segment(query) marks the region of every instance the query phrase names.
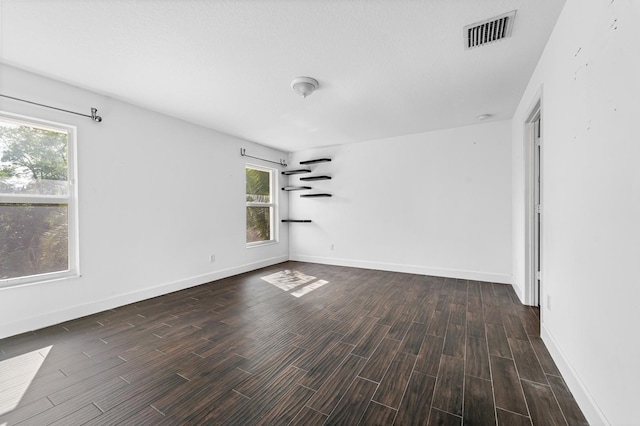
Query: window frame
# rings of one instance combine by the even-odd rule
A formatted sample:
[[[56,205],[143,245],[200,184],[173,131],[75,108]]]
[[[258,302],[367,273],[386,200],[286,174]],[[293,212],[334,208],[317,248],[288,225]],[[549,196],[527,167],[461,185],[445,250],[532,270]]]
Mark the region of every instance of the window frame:
[[[278,217],[278,193],[277,189],[278,181],[278,170],[273,168],[258,165],[250,163],[245,163],[245,180],[247,169],[251,169],[270,173],[270,203],[248,202],[246,200],[246,180],[245,183],[244,189],[245,203],[245,241],[247,249],[267,245],[279,243],[279,236],[276,218]],[[246,242],[246,228],[247,208],[251,207],[270,207],[270,231],[271,239],[252,242]]]
[[[68,269],[64,270],[4,279],[0,278],[0,288],[4,288],[43,283],[80,276],[79,259],[79,232],[78,209],[77,160],[77,127],[72,125],[60,123],[33,117],[15,114],[0,110],[0,121],[60,132],[67,132],[67,177],[68,191],[67,196],[22,194],[0,194],[0,203],[11,204],[28,204],[45,205],[58,204],[67,206],[67,241]]]

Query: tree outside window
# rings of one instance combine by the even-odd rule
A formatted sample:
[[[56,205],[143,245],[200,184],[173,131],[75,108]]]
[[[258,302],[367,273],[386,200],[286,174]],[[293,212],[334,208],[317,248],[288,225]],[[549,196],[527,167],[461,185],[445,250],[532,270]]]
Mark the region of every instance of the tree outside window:
[[[70,239],[70,221],[74,216],[70,207],[73,202],[69,162],[71,128],[59,128],[34,121],[21,120],[0,116],[0,279],[4,285],[26,277],[69,271],[74,267]]]
[[[273,192],[275,176],[274,170],[270,169],[246,165],[246,241],[248,245],[252,245],[275,240],[274,231],[274,215],[275,205]]]

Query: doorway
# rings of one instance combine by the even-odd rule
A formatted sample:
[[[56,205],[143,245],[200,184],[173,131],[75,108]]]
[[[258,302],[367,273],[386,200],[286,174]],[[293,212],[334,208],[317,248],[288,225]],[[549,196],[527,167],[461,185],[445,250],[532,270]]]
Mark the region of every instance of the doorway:
[[[534,301],[533,305],[540,307],[540,298],[541,262],[541,171],[541,120],[539,114],[533,124],[534,139],[533,143],[534,157],[534,172],[533,181],[534,203],[534,236],[533,240],[534,248],[534,275],[533,279],[534,287]]]
[[[540,307],[542,303],[541,291],[542,283],[542,235],[543,227],[542,184],[543,180],[542,171],[542,131],[543,127],[541,105],[540,99],[538,99],[531,111],[525,123],[525,142],[524,146],[525,160],[526,186],[525,190],[526,198],[526,214],[527,254],[526,303],[530,305]]]

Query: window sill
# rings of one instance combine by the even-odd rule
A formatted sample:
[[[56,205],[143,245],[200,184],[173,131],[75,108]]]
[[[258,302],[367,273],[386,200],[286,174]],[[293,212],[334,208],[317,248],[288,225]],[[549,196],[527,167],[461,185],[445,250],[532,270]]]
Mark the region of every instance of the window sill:
[[[269,241],[263,241],[259,242],[247,243],[246,248],[249,249],[254,248],[261,247],[278,244],[279,242],[275,240],[271,240]]]
[[[66,272],[52,273],[21,278],[7,279],[0,279],[0,291],[7,289],[13,289],[17,288],[50,283],[60,281],[78,278],[82,276],[75,271],[64,271]]]

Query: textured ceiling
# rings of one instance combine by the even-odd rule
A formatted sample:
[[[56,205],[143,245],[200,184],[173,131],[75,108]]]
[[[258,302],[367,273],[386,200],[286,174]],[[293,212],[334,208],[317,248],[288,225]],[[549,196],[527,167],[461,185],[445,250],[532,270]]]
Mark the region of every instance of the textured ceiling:
[[[495,119],[510,119],[565,1],[561,0],[235,0],[0,0],[0,61],[246,139],[288,151],[362,141],[474,124],[478,115],[488,113]],[[463,26],[517,9],[513,37],[478,49],[464,50]],[[293,77],[309,76],[319,80],[320,89],[305,100],[297,96],[289,86]],[[8,95],[12,88],[0,87]]]

